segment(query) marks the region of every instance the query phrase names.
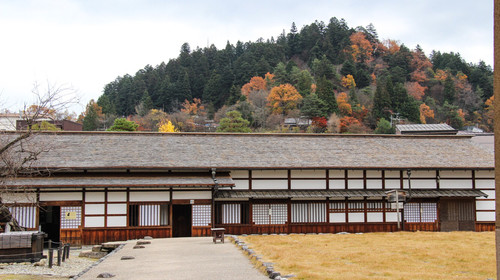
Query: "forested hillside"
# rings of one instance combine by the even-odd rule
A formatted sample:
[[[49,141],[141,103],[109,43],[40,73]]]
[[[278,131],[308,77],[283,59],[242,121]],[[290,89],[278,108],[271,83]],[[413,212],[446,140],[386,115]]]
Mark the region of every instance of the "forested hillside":
[[[387,132],[385,120],[398,116],[407,122],[416,123],[438,123],[445,122],[458,129],[466,125],[477,125],[488,131],[492,131],[493,111],[493,73],[491,67],[482,62],[475,64],[464,61],[458,53],[442,53],[436,50],[428,58],[418,44],[413,50],[396,40],[380,40],[374,26],[350,28],[344,20],[333,18],[327,23],[317,22],[303,26],[299,31],[293,23],[289,33],[284,32],[275,38],[265,39],[244,43],[239,41],[234,45],[228,42],[224,49],[218,49],[214,46],[192,49],[187,42],[182,45],[178,57],[153,67],[148,65],[133,75],[120,76],[106,85],[97,102],[91,101],[87,106],[87,111],[79,117],[87,131],[109,127],[114,117],[123,116],[138,123],[143,130],[157,130],[163,124],[170,122],[179,131],[193,131],[206,129],[211,120],[243,121],[254,131],[284,131],[284,119],[305,117],[314,120],[308,131],[316,132],[348,132],[352,133]],[[225,115],[230,111],[238,111],[238,114]]]

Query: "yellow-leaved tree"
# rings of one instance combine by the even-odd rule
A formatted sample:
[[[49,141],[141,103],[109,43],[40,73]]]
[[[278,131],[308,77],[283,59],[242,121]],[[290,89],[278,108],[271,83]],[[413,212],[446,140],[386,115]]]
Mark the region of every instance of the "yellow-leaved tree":
[[[272,112],[276,114],[283,114],[285,115],[292,110],[297,108],[298,104],[302,101],[302,97],[295,87],[290,84],[283,84],[272,88],[270,93],[267,98],[268,104],[271,108]]]
[[[161,122],[159,125],[159,132],[179,132],[177,128],[174,126],[170,120],[168,120]]]

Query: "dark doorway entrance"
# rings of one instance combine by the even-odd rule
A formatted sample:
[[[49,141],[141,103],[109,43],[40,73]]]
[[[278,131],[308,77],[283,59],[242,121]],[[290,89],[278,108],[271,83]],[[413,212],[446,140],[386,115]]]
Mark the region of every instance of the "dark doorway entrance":
[[[448,199],[442,199],[440,202],[440,215],[441,231],[475,231],[475,203],[474,199],[458,199],[454,200]]]
[[[40,210],[39,218],[41,230],[47,234],[47,238],[45,239],[51,240],[55,242],[60,242],[60,206],[42,206]]]
[[[173,237],[191,237],[191,233],[192,215],[191,205],[173,205]]]

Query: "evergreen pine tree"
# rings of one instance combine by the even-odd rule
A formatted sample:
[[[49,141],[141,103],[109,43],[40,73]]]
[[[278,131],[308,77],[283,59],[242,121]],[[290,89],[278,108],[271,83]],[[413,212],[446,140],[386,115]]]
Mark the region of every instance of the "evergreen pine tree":
[[[323,77],[319,79],[317,85],[317,89],[316,91],[318,96],[326,105],[326,114],[329,115],[333,113],[339,113],[339,110],[337,102],[335,96],[334,91],[334,87],[332,82],[328,80],[324,75]]]

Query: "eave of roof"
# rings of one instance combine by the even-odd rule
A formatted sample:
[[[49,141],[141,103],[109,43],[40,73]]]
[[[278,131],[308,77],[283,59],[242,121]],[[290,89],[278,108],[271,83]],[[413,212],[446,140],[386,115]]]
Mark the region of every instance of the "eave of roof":
[[[212,177],[208,174],[204,175],[176,174],[169,175],[153,174],[144,175],[130,174],[113,175],[105,174],[93,174],[85,175],[60,176],[38,177],[21,177],[6,180],[4,186],[14,188],[24,187],[45,188],[50,188],[73,187],[79,188],[90,187],[110,187],[115,188],[132,187],[151,188],[162,187],[215,187],[215,183]],[[216,177],[218,186],[223,187],[233,187],[234,183],[230,176],[226,173],[219,173]]]
[[[237,191],[236,190],[230,191],[225,190],[217,192],[216,197],[218,199],[283,199],[293,198],[312,199],[337,198],[368,197],[385,197],[388,190],[281,190]],[[488,197],[484,192],[474,189],[447,189],[445,190],[412,190],[412,198],[428,198],[451,197]]]

